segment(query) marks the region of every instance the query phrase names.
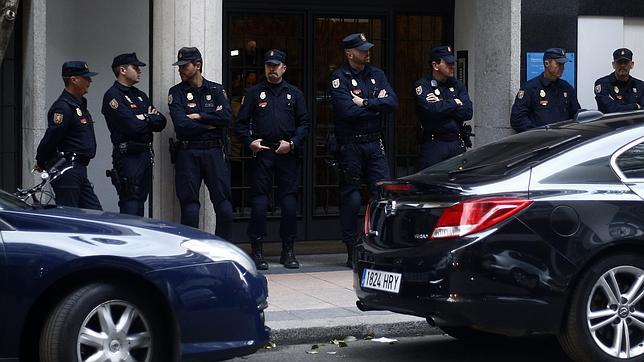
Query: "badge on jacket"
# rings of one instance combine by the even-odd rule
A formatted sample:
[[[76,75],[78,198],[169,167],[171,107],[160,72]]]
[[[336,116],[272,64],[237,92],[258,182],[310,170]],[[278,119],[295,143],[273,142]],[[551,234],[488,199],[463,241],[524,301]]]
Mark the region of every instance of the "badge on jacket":
[[[63,120],[63,114],[61,113],[54,113],[53,120],[55,124],[61,124]]]
[[[419,95],[423,94],[422,93],[422,86],[420,85],[414,90],[416,90],[416,94]]]
[[[332,82],[332,87],[337,89],[338,87],[339,89],[340,84],[340,80],[338,79],[334,79]]]
[[[113,109],[117,109],[119,105],[117,100],[114,97],[109,103],[110,107]]]
[[[595,93],[597,94],[601,93],[601,84],[597,84],[595,87]]]

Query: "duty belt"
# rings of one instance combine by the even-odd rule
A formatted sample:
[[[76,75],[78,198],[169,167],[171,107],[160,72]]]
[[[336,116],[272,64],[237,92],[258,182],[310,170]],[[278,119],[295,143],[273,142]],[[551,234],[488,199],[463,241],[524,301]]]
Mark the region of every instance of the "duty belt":
[[[219,140],[202,140],[198,141],[178,140],[176,143],[178,149],[203,149],[220,148],[224,146],[223,140],[217,139]]]
[[[360,134],[348,135],[336,135],[338,142],[342,144],[346,144],[357,143],[357,144],[374,142],[381,139],[381,135],[380,131],[375,133]]]
[[[460,140],[461,138],[459,133],[445,133],[427,132],[424,138],[424,142],[433,141],[437,141],[450,142]]]
[[[122,154],[139,154],[145,151],[150,150],[152,146],[151,143],[138,142],[130,141],[123,142],[114,144],[115,149]]]
[[[91,159],[89,156],[82,155],[74,152],[63,152],[63,156],[69,161],[71,161],[76,162],[82,165],[87,166],[89,163]]]

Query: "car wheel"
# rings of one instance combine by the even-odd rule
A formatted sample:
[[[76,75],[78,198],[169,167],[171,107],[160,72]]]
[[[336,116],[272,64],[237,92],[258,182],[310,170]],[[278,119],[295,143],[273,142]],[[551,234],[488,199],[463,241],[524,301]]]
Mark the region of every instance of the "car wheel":
[[[493,340],[499,340],[505,338],[505,336],[493,333],[486,332],[474,329],[469,327],[459,326],[441,326],[440,329],[448,335],[464,342],[471,343],[487,343]]]
[[[562,347],[571,358],[577,361],[644,361],[644,259],[638,255],[617,254],[603,259],[591,267],[581,278],[573,293],[568,315],[564,319],[563,332],[558,336]]]
[[[41,333],[39,350],[41,362],[100,361],[142,361],[152,362],[169,360],[170,353],[165,348],[169,346],[160,313],[153,303],[132,290],[114,285],[97,283],[85,286],[67,295],[50,313]]]

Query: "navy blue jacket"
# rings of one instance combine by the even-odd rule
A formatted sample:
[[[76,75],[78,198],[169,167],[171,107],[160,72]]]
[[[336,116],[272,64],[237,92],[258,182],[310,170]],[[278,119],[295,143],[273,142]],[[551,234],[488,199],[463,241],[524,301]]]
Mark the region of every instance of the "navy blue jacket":
[[[160,114],[148,114],[148,109],[151,105],[149,98],[144,92],[135,87],[128,87],[115,81],[112,87],[107,90],[103,97],[102,112],[104,116],[109,130],[112,143],[116,144],[128,141],[147,143],[152,142],[153,138],[152,132],[159,132],[166,126],[166,119],[164,115]]]
[[[518,132],[522,132],[528,129],[539,127],[549,124],[566,120],[572,119],[580,108],[577,98],[576,90],[567,82],[561,78],[554,81],[546,80],[543,73],[539,76],[532,79],[524,84],[517,94],[512,108],[511,117],[511,126]]]
[[[599,79],[595,83],[595,97],[599,111],[606,113],[622,112],[636,110],[641,108],[644,95],[644,82],[634,77],[630,76],[628,81],[624,82],[618,81],[613,72],[611,74]]]
[[[39,166],[43,167],[47,161],[51,160],[56,156],[56,152],[72,152],[92,159],[96,153],[96,142],[92,118],[87,108],[87,101],[85,97],[77,98],[65,90],[64,90],[48,111],[48,127],[37,149],[36,159]]]
[[[204,78],[201,88],[194,88],[186,80],[172,87],[169,91],[168,102],[170,113],[178,139],[183,140],[224,140],[226,128],[231,125],[232,113],[229,100],[222,85],[214,82],[209,81]],[[200,120],[194,121],[186,115],[196,113],[202,115]]]
[[[335,116],[335,134],[343,136],[351,136],[357,134],[361,134],[381,132],[381,114],[395,111],[398,105],[398,99],[396,93],[390,85],[383,71],[367,64],[362,71],[357,72],[346,63],[332,73],[330,88],[331,101]],[[369,104],[365,107],[354,104],[352,94],[367,100]],[[383,88],[386,92],[386,97],[378,98],[379,93]]]
[[[256,85],[246,89],[238,115],[235,128],[239,140],[247,147],[256,139],[262,139],[268,142],[276,142],[281,140],[293,142],[296,148],[301,148],[309,134],[310,126],[310,118],[306,108],[306,102],[302,92],[297,88],[284,80],[278,85],[273,85],[264,80]]]
[[[415,84],[416,104],[417,108],[418,118],[422,125],[425,132],[446,133],[459,133],[460,129],[464,122],[470,120],[473,115],[473,105],[466,89],[463,83],[453,77],[449,78],[444,82],[439,82],[430,75],[419,80]],[[432,102],[428,101],[427,97],[431,92],[438,97],[440,101]],[[456,98],[462,102],[460,106],[454,99]]]

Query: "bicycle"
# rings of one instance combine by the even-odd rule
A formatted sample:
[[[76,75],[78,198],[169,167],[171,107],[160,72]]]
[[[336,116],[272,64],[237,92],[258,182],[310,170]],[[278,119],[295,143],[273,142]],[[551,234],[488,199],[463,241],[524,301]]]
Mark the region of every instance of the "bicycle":
[[[54,200],[54,194],[50,184],[74,166],[75,154],[68,158],[60,152],[59,159],[47,170],[40,172],[41,182],[28,189],[18,188],[14,195],[22,201],[32,206],[45,206],[50,205],[51,201]],[[69,165],[61,169],[58,168],[67,161],[71,161]],[[31,173],[38,172],[34,168]]]

